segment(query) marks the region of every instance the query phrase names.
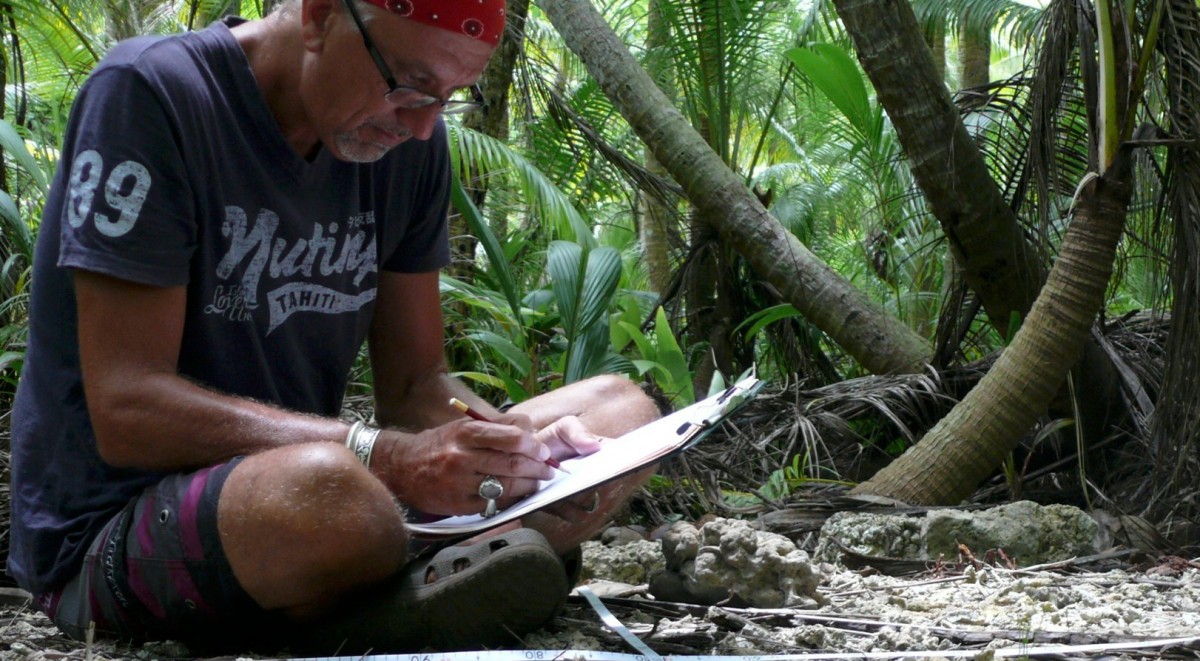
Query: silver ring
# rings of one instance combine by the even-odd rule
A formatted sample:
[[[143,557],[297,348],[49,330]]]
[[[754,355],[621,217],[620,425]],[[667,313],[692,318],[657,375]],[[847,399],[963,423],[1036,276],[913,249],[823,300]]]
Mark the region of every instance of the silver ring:
[[[504,487],[497,478],[491,475],[487,475],[481,482],[478,489],[478,495],[486,500],[486,506],[482,516],[485,518],[489,518],[495,515],[497,511],[496,499],[502,497],[504,493]]]

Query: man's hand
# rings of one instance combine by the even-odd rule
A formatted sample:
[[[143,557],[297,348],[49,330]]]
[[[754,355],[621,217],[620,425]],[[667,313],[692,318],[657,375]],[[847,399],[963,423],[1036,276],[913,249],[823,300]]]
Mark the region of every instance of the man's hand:
[[[528,418],[521,415],[498,415],[493,423],[467,419],[457,420],[412,436],[386,430],[380,433],[376,454],[382,449],[386,458],[380,462],[372,461],[372,467],[402,503],[428,513],[443,515],[458,515],[480,513],[486,503],[478,494],[480,484],[487,474],[496,477],[504,488],[504,496],[497,501],[502,508],[535,491],[539,481],[553,478],[554,470],[543,462],[551,456],[551,449],[546,442],[535,438]]]
[[[533,438],[549,447],[555,459],[568,459],[573,457],[589,455],[599,450],[604,438],[589,431],[576,416],[565,416],[557,420],[548,426],[536,432]]]

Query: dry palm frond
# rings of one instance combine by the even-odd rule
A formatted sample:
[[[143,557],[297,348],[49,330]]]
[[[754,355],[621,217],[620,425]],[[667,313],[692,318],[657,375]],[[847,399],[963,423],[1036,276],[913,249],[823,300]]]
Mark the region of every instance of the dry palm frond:
[[[868,376],[817,388],[805,388],[803,383],[772,385],[711,438],[663,467],[664,480],[642,500],[647,512],[655,522],[677,515],[697,517],[706,512],[741,516],[786,505],[788,492],[818,499],[843,490],[843,484],[868,478],[899,451],[922,436],[984,375],[994,360],[995,355],[976,362],[915,375]],[[1112,504],[1150,501],[1146,477],[1152,469],[1146,449],[1146,428],[1135,425],[1111,428],[1109,435],[1088,449],[1088,488],[1111,509],[1119,509]],[[1140,397],[1153,403],[1161,391],[1168,316],[1142,313],[1113,320],[1104,327],[1104,342],[1129,370],[1122,385],[1131,400]],[[1082,492],[1072,434],[1067,430],[1060,443],[1051,441],[1064,428],[1063,421],[1046,419],[1028,434],[1018,464],[1026,487],[1022,494],[1046,502],[1078,502]],[[999,470],[994,480],[982,486],[972,500],[981,503],[1007,499],[1015,495]],[[772,487],[773,475],[786,477],[790,488],[780,492]]]
[[[1167,193],[1175,226],[1172,277],[1174,301],[1163,388],[1171,395],[1160,400],[1155,421],[1153,452],[1159,464],[1158,487],[1163,502],[1185,507],[1178,514],[1194,522],[1200,521],[1200,504],[1195,500],[1194,486],[1200,479],[1200,308],[1200,153],[1197,149],[1200,132],[1200,20],[1193,3],[1187,0],[1168,0],[1160,45],[1166,68],[1169,124],[1166,128],[1173,141],[1168,151],[1169,156]],[[1192,499],[1181,498],[1186,491],[1191,493]]]
[[[10,433],[11,409],[0,416],[0,557],[7,557],[9,548],[9,534],[11,518],[10,501],[10,477],[11,437]],[[0,586],[7,586],[15,584],[7,573],[0,573]]]

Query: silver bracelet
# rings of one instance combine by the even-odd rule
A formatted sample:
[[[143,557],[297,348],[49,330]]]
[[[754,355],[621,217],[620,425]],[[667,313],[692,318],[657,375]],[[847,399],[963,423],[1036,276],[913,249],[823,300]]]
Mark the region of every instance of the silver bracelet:
[[[377,438],[381,430],[370,426],[360,421],[355,421],[346,435],[345,447],[353,452],[365,468],[370,468],[371,455]]]

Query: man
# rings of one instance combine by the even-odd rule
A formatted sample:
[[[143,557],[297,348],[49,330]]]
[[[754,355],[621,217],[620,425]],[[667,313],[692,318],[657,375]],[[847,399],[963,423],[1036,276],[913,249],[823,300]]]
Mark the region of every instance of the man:
[[[446,222],[449,171],[442,111],[462,107],[503,31],[503,0],[292,0],[263,21],[228,21],[186,36],[134,39],[115,47],[81,90],[69,124],[59,171],[46,205],[35,266],[29,347],[13,422],[13,525],[8,569],[65,632],[80,638],[92,624],[103,634],[213,642],[260,638],[332,652],[496,645],[540,625],[560,606],[569,586],[560,559],[593,534],[639,483],[633,477],[524,521],[524,527],[413,560],[401,505],[420,515],[459,515],[510,504],[554,474],[545,460],[594,452],[601,437],[619,435],[656,417],[656,408],[630,382],[613,376],[573,385],[498,413],[446,375],[437,270],[448,261]],[[337,420],[349,368],[364,339],[369,340],[379,429]],[[451,396],[465,400],[495,423],[470,420],[447,404]]]

